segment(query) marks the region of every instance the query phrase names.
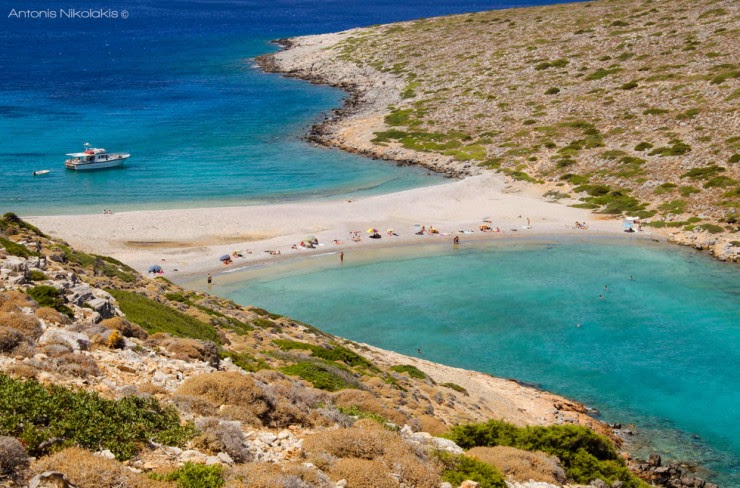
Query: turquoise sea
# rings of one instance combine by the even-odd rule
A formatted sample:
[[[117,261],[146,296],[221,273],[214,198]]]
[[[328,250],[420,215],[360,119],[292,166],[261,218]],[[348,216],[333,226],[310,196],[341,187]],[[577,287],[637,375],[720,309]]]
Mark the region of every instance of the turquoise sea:
[[[454,251],[450,244],[346,254],[343,266],[335,254],[299,259],[217,276],[212,292],[244,304],[253,304],[306,322],[336,335],[414,356],[420,348],[425,359],[527,382],[596,407],[605,421],[635,424],[637,433],[630,448],[645,456],[655,449],[666,458],[700,464],[708,471],[701,473],[724,486],[740,486],[740,389],[740,274],[737,269],[687,249],[641,241],[617,241],[602,238],[525,240],[465,243]]]

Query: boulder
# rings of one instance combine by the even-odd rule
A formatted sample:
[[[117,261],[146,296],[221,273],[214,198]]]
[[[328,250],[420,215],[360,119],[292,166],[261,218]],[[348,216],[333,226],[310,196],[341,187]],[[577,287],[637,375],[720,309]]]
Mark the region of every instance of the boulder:
[[[651,466],[657,467],[661,466],[661,461],[662,463],[661,456],[657,453],[653,453],[649,456],[648,463]]]
[[[71,288],[67,296],[68,301],[75,304],[79,306],[83,306],[87,302],[96,299],[90,286],[86,284],[81,284]]]
[[[111,318],[115,316],[115,310],[110,301],[106,300],[102,298],[94,298],[85,302],[89,306],[94,310],[104,319]]]
[[[7,270],[14,271],[24,273],[28,270],[28,263],[26,259],[20,257],[14,256],[8,256],[2,264],[2,268]]]
[[[79,488],[67,479],[66,475],[60,472],[48,471],[37,475],[29,482],[29,488]]]
[[[67,345],[76,351],[83,350],[87,350],[90,344],[90,339],[86,334],[79,332],[73,332],[62,329],[47,329],[38,340],[38,343],[42,345],[49,344],[63,344]]]

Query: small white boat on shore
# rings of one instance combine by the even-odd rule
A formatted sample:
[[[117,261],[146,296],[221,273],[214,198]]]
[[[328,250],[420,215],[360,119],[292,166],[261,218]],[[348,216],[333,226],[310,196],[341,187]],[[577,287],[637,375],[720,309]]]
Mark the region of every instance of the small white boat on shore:
[[[66,160],[65,164],[65,168],[79,171],[84,170],[90,170],[110,168],[121,166],[125,160],[130,157],[130,153],[108,153],[105,149],[99,148],[92,148],[89,143],[85,143],[85,148],[84,152],[65,154],[71,158]]]

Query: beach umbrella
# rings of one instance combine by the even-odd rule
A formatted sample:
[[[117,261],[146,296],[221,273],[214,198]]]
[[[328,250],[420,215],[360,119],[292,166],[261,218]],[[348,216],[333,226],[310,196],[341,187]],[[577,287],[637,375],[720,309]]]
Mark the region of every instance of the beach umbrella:
[[[304,242],[313,242],[318,239],[313,235],[309,235],[304,238]]]
[[[227,254],[223,255],[218,259],[221,261],[227,261],[231,260],[231,257]]]
[[[157,265],[153,265],[148,268],[148,272],[151,273],[159,273],[161,270],[161,266]]]
[[[367,233],[372,233],[370,234],[377,233],[379,232],[379,230],[375,228],[371,228],[367,230]]]

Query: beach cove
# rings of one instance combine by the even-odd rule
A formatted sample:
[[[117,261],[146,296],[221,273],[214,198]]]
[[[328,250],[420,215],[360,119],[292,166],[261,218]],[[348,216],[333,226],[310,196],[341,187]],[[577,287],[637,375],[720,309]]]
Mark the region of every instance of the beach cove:
[[[591,422],[581,405],[507,381],[499,382],[488,374],[518,379],[598,407],[609,421],[634,422],[641,438],[629,448],[643,456],[656,449],[675,459],[703,464],[701,474],[732,487],[737,479],[737,444],[727,438],[726,415],[738,399],[725,391],[738,383],[737,376],[723,368],[738,362],[733,338],[738,290],[732,268],[719,272],[700,257],[679,250],[671,257],[649,247],[667,239],[670,231],[649,228],[625,234],[622,220],[572,207],[578,197],[543,198],[544,188],[480,169],[472,162],[372,143],[373,132],[385,129],[383,113],[405,87],[398,80],[368,72],[366,82],[385,90],[368,109],[354,94],[343,117],[328,116],[310,132],[309,139],[364,156],[417,165],[464,179],[416,188],[426,182],[422,171],[394,184],[402,168],[365,173],[356,164],[378,164],[350,155],[320,174],[329,183],[309,184],[293,194],[287,187],[263,199],[264,193],[242,204],[238,190],[230,188],[225,199],[216,178],[210,193],[189,200],[187,189],[172,200],[157,201],[154,191],[138,204],[104,204],[113,214],[91,209],[100,194],[60,216],[36,215],[26,219],[45,232],[87,252],[115,257],[145,274],[154,265],[172,282],[290,315],[338,335],[377,346],[369,349],[378,361],[414,364],[440,382],[452,381],[480,394],[503,416],[520,423]],[[470,320],[420,342],[426,330],[413,327],[434,322],[435,315],[395,316],[402,305],[374,292],[387,286],[390,294],[417,288],[434,300],[425,304],[406,297],[418,309],[445,308],[446,320],[458,314]],[[317,61],[298,49],[303,41],[314,55],[352,33],[292,40],[290,49],[277,55],[294,63],[275,70],[306,78],[295,63]],[[300,164],[331,160],[332,150],[307,146],[296,137],[306,128],[290,125],[292,157],[301,154],[303,146],[313,154]],[[645,332],[652,346],[694,356],[695,361],[663,375],[661,363],[674,360],[642,346]],[[469,283],[489,295],[475,296],[463,287],[449,294],[480,261],[478,273],[492,281]],[[695,407],[697,415],[687,423],[674,419],[676,398]],[[331,177],[346,163],[358,170],[357,179],[337,184]],[[696,278],[701,294],[685,296],[679,288],[692,289],[691,273],[704,266],[712,271]],[[488,324],[473,314],[479,311],[499,320],[491,329],[474,330],[469,323]],[[580,309],[550,314],[547,303],[573,302]],[[228,144],[222,164],[239,158],[240,146]],[[333,121],[353,121],[352,116],[362,119],[360,124],[334,132]],[[715,378],[712,364],[716,350],[727,361]],[[687,388],[676,376],[693,374],[696,366],[696,383]],[[590,380],[582,384],[558,382],[557,374]],[[621,283],[640,259],[635,284]],[[566,249],[554,271],[545,259]],[[340,98],[324,87],[319,89],[324,103]],[[356,321],[362,311],[341,306],[356,303],[373,313]],[[345,278],[334,276],[340,264],[339,252],[345,256]],[[588,282],[573,298],[573,283],[561,284],[566,280]],[[620,368],[610,377],[614,362],[636,364],[637,369]],[[662,275],[660,267],[687,272],[689,276]],[[660,308],[641,307],[658,293]],[[310,235],[319,242],[313,249],[300,246]],[[168,183],[168,175],[159,172],[153,187]],[[379,195],[361,189],[379,184],[379,192],[403,190]],[[324,317],[315,308],[336,309],[338,314]],[[732,246],[722,245],[723,257],[737,255]],[[490,298],[506,289],[507,303]],[[523,311],[517,317],[500,311],[508,307]],[[347,88],[355,74],[333,84]],[[463,264],[448,264],[445,259],[468,257]],[[422,227],[438,229],[439,233],[418,235]],[[711,411],[712,398],[719,398],[719,413]],[[626,297],[617,295],[633,284],[635,289]],[[381,239],[369,239],[370,229],[377,229]],[[352,292],[378,301],[354,300]],[[487,361],[492,348],[501,362]],[[634,390],[624,388],[634,377],[650,381],[633,381]],[[485,342],[492,337],[503,337],[500,345]],[[301,112],[302,124],[317,122]],[[602,307],[598,320],[591,318],[595,307]],[[181,155],[167,154],[167,162],[176,162]],[[641,273],[659,265],[647,280]],[[276,299],[288,296],[294,309]],[[430,281],[437,287],[432,294],[424,286]],[[116,188],[115,175],[103,184]],[[285,90],[296,82],[280,79]],[[214,287],[206,287],[207,275],[213,276]],[[596,330],[591,342],[578,342]],[[458,274],[435,273],[452,267]],[[555,356],[562,351],[574,364]],[[549,407],[567,401],[565,410]],[[458,345],[446,338],[469,339]],[[517,355],[530,347],[534,356]],[[296,168],[287,166],[281,181]],[[224,265],[220,257],[231,256],[231,263]],[[208,155],[205,145],[194,154]],[[694,301],[708,296],[708,305]],[[490,299],[493,308],[479,307]],[[673,334],[690,342],[673,341]],[[708,282],[721,284],[714,292]],[[644,314],[629,315],[638,307]],[[708,233],[696,233],[708,242]],[[698,338],[693,328],[703,327]]]

